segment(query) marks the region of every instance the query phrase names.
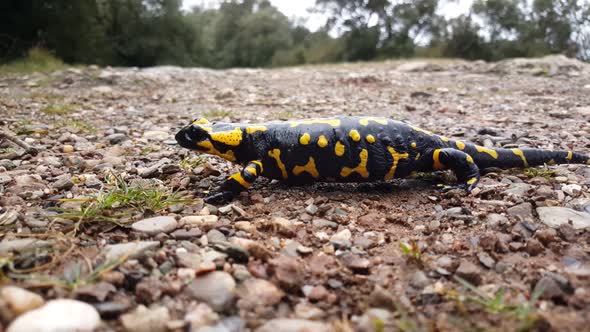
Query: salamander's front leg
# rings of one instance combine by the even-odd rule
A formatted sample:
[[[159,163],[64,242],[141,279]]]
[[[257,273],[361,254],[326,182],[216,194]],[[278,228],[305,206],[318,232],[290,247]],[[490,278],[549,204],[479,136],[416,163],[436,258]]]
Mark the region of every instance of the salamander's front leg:
[[[247,190],[262,172],[262,163],[258,161],[252,161],[247,164],[241,172],[237,172],[229,177],[221,184],[219,188],[212,192],[210,194],[204,201],[208,203],[221,203],[230,200],[242,191]]]
[[[433,168],[436,170],[450,169],[454,172],[457,178],[458,182],[455,187],[461,188],[469,191],[473,190],[479,181],[480,177],[479,169],[470,155],[462,151],[446,148],[444,149],[438,149],[434,150],[432,155],[433,163]]]

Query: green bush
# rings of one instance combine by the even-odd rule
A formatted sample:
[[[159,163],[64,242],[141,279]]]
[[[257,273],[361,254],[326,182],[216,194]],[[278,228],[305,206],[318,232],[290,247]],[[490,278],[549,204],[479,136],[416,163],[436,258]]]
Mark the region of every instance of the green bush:
[[[0,75],[13,74],[26,74],[36,72],[48,72],[63,69],[65,66],[63,62],[48,51],[41,48],[35,47],[30,50],[25,58],[17,60],[5,65],[0,66]]]

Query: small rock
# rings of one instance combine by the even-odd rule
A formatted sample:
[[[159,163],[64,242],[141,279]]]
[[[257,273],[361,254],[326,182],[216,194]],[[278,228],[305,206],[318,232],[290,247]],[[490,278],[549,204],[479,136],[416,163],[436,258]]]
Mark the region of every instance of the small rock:
[[[571,224],[574,229],[586,229],[590,228],[590,214],[576,211],[572,209],[561,207],[540,207],[536,209],[542,223],[548,226],[553,228],[557,228],[561,225],[566,224]]]
[[[74,182],[72,181],[70,176],[66,175],[67,176],[62,176],[56,181],[52,184],[52,187],[58,190],[58,191],[71,189],[74,185]]]
[[[263,279],[250,278],[244,281],[237,290],[237,293],[239,298],[237,305],[239,308],[247,311],[255,311],[255,308],[259,307],[261,308],[270,307],[280,302],[284,294],[282,291],[273,284]]]
[[[336,229],[338,228],[338,224],[335,222],[329,220],[318,218],[312,220],[312,224],[314,228],[329,228]]]
[[[296,229],[295,224],[291,221],[287,219],[280,217],[276,217],[276,216],[271,219],[271,224],[272,226],[279,234],[290,237],[295,235],[296,233]]]
[[[294,313],[296,318],[308,320],[321,320],[325,316],[325,312],[321,309],[318,308],[313,305],[303,302],[301,302],[294,306]]]
[[[533,220],[533,208],[531,203],[525,202],[527,203],[522,203],[507,209],[506,211],[508,215],[515,217],[522,221],[524,220],[529,221]]]
[[[378,308],[371,308],[364,313],[358,320],[357,323],[358,327],[356,331],[363,332],[372,332],[387,331],[394,330],[393,318],[392,314],[389,310]]]
[[[545,246],[547,246],[551,243],[556,242],[558,239],[558,235],[556,230],[552,228],[547,228],[545,229],[539,230],[535,233],[535,237]]]
[[[410,285],[415,288],[420,289],[424,288],[432,282],[430,280],[423,271],[416,271],[413,275],[411,280],[410,281]]]
[[[457,269],[458,263],[452,258],[448,256],[441,256],[437,259],[436,264],[437,267],[436,270],[439,274],[445,275],[449,275],[451,274]]]
[[[34,249],[50,247],[52,244],[52,242],[42,240],[27,238],[18,238],[20,239],[8,240],[4,240],[0,241],[0,253],[21,252]]]
[[[120,133],[117,133],[109,135],[106,138],[112,146],[113,145],[119,144],[129,139],[125,134]]]
[[[165,131],[153,130],[149,130],[151,131],[145,131],[143,135],[144,140],[145,139],[157,141],[162,141],[166,140],[171,137],[171,134]]]
[[[543,276],[537,283],[534,288],[534,292],[540,292],[540,299],[558,301],[562,302],[565,294],[559,285],[554,279],[549,276]]]
[[[73,153],[74,151],[74,146],[70,145],[63,145],[62,148],[62,152],[65,153]]]
[[[129,258],[136,258],[142,255],[145,251],[156,248],[160,246],[160,242],[156,241],[140,241],[138,242],[134,242],[118,244],[108,245],[103,249],[104,254],[107,261],[115,261],[120,259],[125,256],[129,255]]]
[[[302,264],[295,258],[282,255],[280,256],[269,261],[269,262],[273,269],[275,276],[279,283],[281,287],[288,289],[296,289],[300,287],[304,280],[304,272]]]
[[[368,227],[375,226],[378,222],[380,219],[380,215],[377,213],[369,213],[363,216],[362,216],[357,219],[357,223],[362,226]]]
[[[215,271],[198,277],[193,280],[186,288],[186,292],[194,299],[205,302],[216,311],[221,311],[230,306],[233,301],[236,287],[236,284],[231,275],[225,272]]]
[[[317,213],[318,209],[319,208],[315,205],[313,204],[309,204],[305,209],[306,212],[311,215],[315,215]]]
[[[166,325],[170,319],[170,314],[168,308],[161,306],[149,309],[142,305],[139,305],[135,311],[121,316],[121,324],[126,332],[165,332],[167,329]]]
[[[95,308],[86,303],[74,300],[66,299],[56,299],[48,302],[42,307],[27,312],[16,318],[6,330],[8,332],[61,332],[66,331],[89,332],[94,331],[100,324],[101,320],[99,315]]]
[[[508,218],[502,215],[494,213],[487,215],[486,222],[490,227],[495,228],[501,225],[504,225],[509,223]]]
[[[490,269],[492,269],[493,268],[495,264],[495,260],[486,252],[479,252],[477,256],[481,264]]]
[[[266,323],[254,331],[259,332],[278,332],[276,331],[287,332],[329,332],[330,330],[328,326],[324,323],[300,319],[277,318],[266,322]]]
[[[345,229],[335,234],[330,238],[330,243],[335,246],[334,247],[338,249],[341,248],[343,249],[350,248],[351,244],[352,233],[349,229]]]
[[[216,226],[219,218],[215,215],[197,215],[193,216],[186,216],[180,219],[180,223],[186,225],[190,225],[195,226],[206,231],[210,230]]]
[[[177,221],[173,217],[167,216],[156,216],[158,217],[149,218],[138,221],[132,224],[131,228],[135,231],[143,233],[149,235],[155,235],[161,233],[168,233],[176,229],[178,225]]]
[[[577,232],[571,225],[567,224],[562,224],[558,227],[558,231],[561,238],[568,242],[575,242],[577,238]]]
[[[112,284],[102,281],[95,284],[91,284],[83,286],[77,289],[75,293],[76,293],[77,298],[87,300],[87,299],[93,302],[104,302],[108,295],[117,291],[117,290]]]
[[[525,250],[529,255],[534,256],[538,255],[544,252],[544,248],[545,249],[539,240],[532,238],[526,241]]]
[[[482,279],[481,274],[481,270],[474,264],[466,260],[462,260],[459,266],[455,272],[456,275],[477,286],[481,283]]]
[[[35,309],[43,305],[44,301],[42,297],[32,292],[19,287],[13,286],[4,286],[0,291],[0,301],[4,302],[7,306],[6,309],[10,310],[9,316],[11,316],[11,319],[31,310]]]
[[[574,197],[578,196],[581,192],[582,191],[582,187],[580,185],[576,184],[570,184],[562,186],[561,190],[565,193],[570,196],[574,196]]]
[[[345,266],[351,270],[356,273],[363,274],[369,274],[370,261],[368,259],[360,257],[361,256],[354,254],[350,253],[342,256],[341,260]]]
[[[185,321],[189,323],[190,327],[190,331],[200,331],[201,328],[217,323],[219,320],[219,315],[212,310],[207,304],[203,303],[199,303],[193,308],[189,308],[184,318]]]

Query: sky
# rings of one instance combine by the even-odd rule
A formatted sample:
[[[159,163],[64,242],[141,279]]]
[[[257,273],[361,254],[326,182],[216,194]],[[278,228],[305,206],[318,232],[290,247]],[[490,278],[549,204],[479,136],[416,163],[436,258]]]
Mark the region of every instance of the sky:
[[[321,14],[314,14],[307,11],[314,6],[316,0],[270,0],[270,2],[289,18],[305,19],[305,26],[312,31],[315,31],[325,23],[326,17]],[[444,1],[441,1],[441,13],[443,14],[448,18],[452,18],[468,12],[469,9],[473,0],[464,0]],[[219,0],[183,0],[183,8],[188,9],[195,5],[205,4],[209,6],[215,6],[222,1]]]

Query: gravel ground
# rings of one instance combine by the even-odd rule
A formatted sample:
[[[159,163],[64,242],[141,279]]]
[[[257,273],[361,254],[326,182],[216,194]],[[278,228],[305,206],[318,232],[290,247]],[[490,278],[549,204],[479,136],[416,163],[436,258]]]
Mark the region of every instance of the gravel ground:
[[[266,70],[245,69],[220,71],[163,67],[147,69],[83,67],[47,74],[0,78],[0,129],[15,135],[33,149],[27,151],[5,139],[0,151],[0,277],[7,286],[0,290],[0,331],[55,331],[59,330],[140,331],[433,331],[586,330],[590,320],[590,166],[566,165],[523,170],[487,170],[478,188],[470,194],[459,191],[441,193],[435,185],[449,180],[449,173],[428,174],[384,184],[326,184],[292,187],[262,179],[230,205],[216,206],[203,204],[203,196],[237,167],[215,157],[195,155],[174,145],[173,133],[199,115],[214,120],[251,122],[345,115],[383,116],[410,122],[436,133],[493,147],[533,147],[590,152],[590,66],[560,56],[534,60],[510,60],[496,64],[454,61],[350,64]]]

